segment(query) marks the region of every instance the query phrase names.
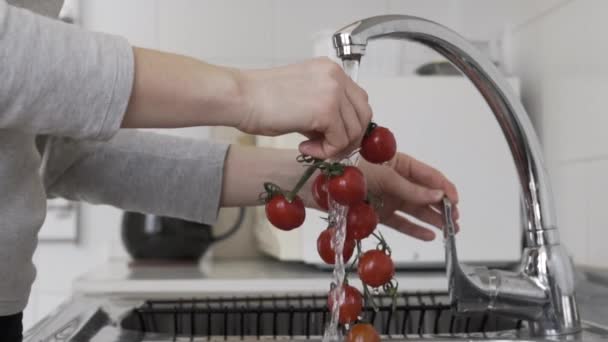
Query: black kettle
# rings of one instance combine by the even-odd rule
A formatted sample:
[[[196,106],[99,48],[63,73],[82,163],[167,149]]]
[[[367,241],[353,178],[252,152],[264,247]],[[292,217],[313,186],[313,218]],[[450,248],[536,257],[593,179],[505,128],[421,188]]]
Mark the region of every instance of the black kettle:
[[[235,224],[225,233],[219,236],[214,236],[210,225],[203,224],[174,218],[158,216],[133,212],[125,212],[122,221],[122,241],[128,253],[136,260],[163,260],[196,262],[201,258],[213,243],[223,240],[233,235],[242,225],[245,215],[245,208],[240,208]]]

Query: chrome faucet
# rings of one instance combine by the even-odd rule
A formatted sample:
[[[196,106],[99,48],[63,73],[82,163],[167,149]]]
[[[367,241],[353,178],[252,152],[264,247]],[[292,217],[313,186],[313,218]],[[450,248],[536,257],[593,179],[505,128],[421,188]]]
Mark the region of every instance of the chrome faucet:
[[[580,330],[580,320],[574,292],[574,273],[572,263],[559,240],[549,182],[543,162],[540,144],[525,109],[497,68],[464,38],[442,25],[420,18],[402,15],[383,15],[357,21],[337,31],[333,38],[338,57],[344,60],[360,60],[365,53],[368,41],[378,39],[403,39],[419,42],[433,49],[444,56],[468,77],[488,103],[505,136],[514,160],[521,188],[525,242],[521,263],[516,273],[460,264],[457,258],[454,227],[451,221],[451,202],[444,200],[446,259],[450,298],[457,312],[474,312],[489,311],[512,316],[529,321],[532,335],[553,335],[574,334]]]

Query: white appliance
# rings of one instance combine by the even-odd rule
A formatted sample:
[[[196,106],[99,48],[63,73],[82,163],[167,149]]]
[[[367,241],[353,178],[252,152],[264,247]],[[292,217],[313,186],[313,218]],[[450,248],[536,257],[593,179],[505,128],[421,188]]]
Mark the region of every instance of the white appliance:
[[[451,76],[411,76],[390,78],[362,78],[359,83],[368,91],[371,105],[374,111],[374,121],[391,129],[396,137],[399,151],[409,154],[438,168],[457,185],[460,195],[461,231],[457,237],[460,259],[466,262],[492,264],[504,264],[516,262],[521,254],[522,242],[519,193],[515,168],[505,139],[490,109],[471,83],[463,77]],[[323,264],[316,251],[316,237],[327,224],[319,218],[324,214],[307,208],[307,219],[303,226],[289,233],[271,227],[260,207],[259,221],[255,228],[261,250],[281,260],[298,261],[314,264]],[[432,242],[422,242],[381,225],[379,228],[392,247],[392,257],[399,267],[438,267],[443,265],[444,253],[441,235],[437,229],[437,239]],[[259,139],[258,145],[280,148],[296,148],[302,137],[294,134],[280,137]],[[376,243],[373,237],[364,241],[364,248],[372,248]],[[510,78],[514,91],[519,92],[518,79]]]

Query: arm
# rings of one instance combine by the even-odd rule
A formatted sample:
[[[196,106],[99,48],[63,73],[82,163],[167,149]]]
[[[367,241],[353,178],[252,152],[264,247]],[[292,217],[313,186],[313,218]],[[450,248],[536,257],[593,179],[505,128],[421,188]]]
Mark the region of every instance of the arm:
[[[0,129],[12,129],[34,134],[44,134],[84,139],[108,139],[120,127],[134,128],[218,125],[232,126],[251,134],[276,135],[298,131],[310,139],[301,146],[302,152],[321,158],[326,158],[345,151],[361,138],[372,116],[367,99],[367,94],[346,75],[338,65],[324,58],[279,68],[242,71],[212,65],[187,57],[132,47],[123,39],[109,35],[88,32],[8,5],[0,0],[0,80]]]
[[[208,64],[204,62],[193,58],[141,48],[134,48],[135,72],[132,92],[122,125],[126,128],[167,128],[201,126],[225,126],[238,127],[244,105],[239,87],[240,74],[237,70]]]
[[[213,224],[219,207],[260,205],[258,197],[264,181],[272,181],[287,189],[292,189],[305,169],[295,161],[298,152],[294,150],[222,145],[204,141],[136,131],[122,131],[108,142],[80,141],[68,138],[47,138],[39,144],[44,156],[42,171],[44,183],[49,196],[56,196],[102,204],[107,204],[133,211],[145,212]],[[434,239],[435,233],[408,220],[403,214],[412,216],[437,227],[441,226],[441,216],[431,207],[445,194],[456,203],[458,195],[454,186],[448,179],[436,170],[404,154],[399,154],[389,165],[375,165],[361,161],[359,166],[365,174],[371,191],[382,196],[385,204],[379,213],[384,223],[412,236],[425,240]],[[307,207],[316,207],[310,192],[313,177],[300,193]]]
[[[55,137],[41,137],[38,144],[43,153],[42,176],[48,197],[62,197],[73,200],[80,200],[98,204],[107,204],[131,211],[144,212],[211,224],[215,221],[219,207],[225,155],[228,149],[227,145],[133,130],[122,130],[108,141],[103,142]]]
[[[349,150],[358,145],[372,116],[366,92],[362,89],[345,74],[340,66],[326,58],[315,59],[298,64],[263,70],[240,70],[211,65],[192,58],[145,49],[135,48],[135,77],[133,90],[122,127],[143,127],[230,126],[250,134],[273,136],[295,132],[300,133],[310,138],[299,147],[302,153],[322,158],[327,158]]]
[[[365,174],[369,190],[373,193],[381,196],[384,204],[378,213],[383,223],[402,232],[422,240],[432,240],[436,237],[434,232],[412,221],[408,217],[414,217],[423,222],[439,228],[443,225],[441,214],[434,206],[445,196],[449,197],[454,203],[458,203],[458,194],[455,186],[442,174],[437,170],[405,154],[400,153],[387,165],[372,164],[360,159],[358,166]],[[262,182],[271,181],[285,189],[292,189],[304,171],[304,167],[295,161],[299,152],[292,150],[270,149],[251,147],[231,146],[225,162],[221,201],[221,206],[239,206],[259,204],[258,195],[262,190]],[[315,176],[313,176],[299,193],[307,207],[319,208],[312,198],[310,190]],[[454,210],[455,221],[458,217],[458,211]]]
[[[133,78],[133,54],[131,46],[123,39],[107,35],[87,32],[63,23],[11,6],[0,0],[0,111],[0,129],[16,130],[31,134],[48,134],[91,139],[107,139],[118,129],[128,104]]]

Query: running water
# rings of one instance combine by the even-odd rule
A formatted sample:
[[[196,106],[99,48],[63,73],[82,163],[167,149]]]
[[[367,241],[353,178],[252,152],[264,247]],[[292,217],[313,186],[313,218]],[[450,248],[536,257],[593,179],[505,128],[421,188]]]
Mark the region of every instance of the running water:
[[[346,74],[350,76],[353,81],[357,82],[359,69],[359,60],[357,59],[347,59],[342,61],[343,63],[343,68]]]
[[[334,305],[331,314],[331,319],[324,333],[323,342],[338,341],[342,341],[342,335],[339,329],[339,309],[344,300],[343,284],[346,272],[343,257],[343,250],[346,231],[346,216],[348,208],[338,204],[329,198],[330,208],[329,213],[330,223],[335,224],[336,232],[332,241],[332,245],[335,251],[335,263],[334,265],[332,287],[336,289],[332,292]],[[343,70],[356,82],[358,76],[359,60],[343,60]],[[357,157],[351,157],[351,159],[342,160],[346,165],[357,164]]]

